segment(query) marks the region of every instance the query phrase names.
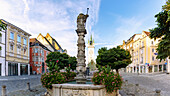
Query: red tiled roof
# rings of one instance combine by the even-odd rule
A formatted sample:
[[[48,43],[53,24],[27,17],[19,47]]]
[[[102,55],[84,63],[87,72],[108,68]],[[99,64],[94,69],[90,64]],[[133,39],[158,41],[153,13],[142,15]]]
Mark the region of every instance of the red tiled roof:
[[[150,34],[150,32],[144,31],[143,31],[148,37]]]

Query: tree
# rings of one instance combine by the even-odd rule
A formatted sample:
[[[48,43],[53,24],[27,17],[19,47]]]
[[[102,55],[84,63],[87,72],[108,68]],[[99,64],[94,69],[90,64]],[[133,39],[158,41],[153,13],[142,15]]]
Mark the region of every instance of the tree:
[[[47,60],[45,62],[47,63],[47,67],[48,66],[50,71],[54,70],[55,69],[57,71],[61,69],[64,69],[64,67],[69,67],[69,65],[71,69],[74,70],[76,69],[76,66],[77,62],[76,57],[72,57],[68,55],[65,53],[55,52],[51,52],[51,53],[47,55]]]
[[[157,38],[161,38],[161,40],[158,45],[157,51],[158,51],[157,59],[160,59],[161,62],[162,59],[166,59],[168,56],[170,59],[170,38],[169,40],[170,36],[170,0],[168,0],[164,6],[162,8],[163,10],[157,14],[156,13],[155,18],[157,18],[156,23],[157,21],[157,27],[156,27],[152,29],[150,29],[151,35],[150,33],[150,38],[154,38],[156,40]]]
[[[130,64],[132,62],[130,58],[131,58],[131,56],[129,52],[129,51],[122,49],[118,46],[117,48],[110,48],[112,49],[103,48],[99,49],[98,54],[100,55],[98,55],[96,60],[97,64],[97,65],[104,66],[109,65],[112,69],[116,69],[116,72],[119,73],[118,70],[118,69],[123,68],[124,68]]]
[[[0,31],[5,30],[6,30],[7,25],[5,24],[0,20]],[[0,34],[0,38],[2,36],[1,32]],[[1,51],[1,47],[0,45],[0,49]]]
[[[52,67],[53,70],[54,68],[54,66],[57,65],[58,65],[59,69],[63,69],[64,67],[68,65],[68,60],[69,56],[65,53],[55,52],[51,52],[51,53],[47,55],[47,59],[46,62],[48,67]],[[52,64],[54,64],[54,65],[53,67]],[[51,62],[51,63],[50,64],[50,62]]]
[[[77,60],[78,59],[74,56],[75,57],[69,57],[68,60],[69,60],[68,63],[69,63],[72,70],[76,70]]]

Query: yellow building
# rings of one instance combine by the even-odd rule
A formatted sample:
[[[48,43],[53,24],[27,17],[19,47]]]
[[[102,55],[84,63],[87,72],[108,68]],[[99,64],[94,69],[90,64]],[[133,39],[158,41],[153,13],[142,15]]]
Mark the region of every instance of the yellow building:
[[[25,74],[29,75],[30,73],[29,56],[29,38],[31,35],[20,28],[4,20],[1,21],[6,24],[7,24],[7,28],[5,32],[6,32],[6,54],[5,73],[7,76],[14,75],[27,75]]]
[[[123,43],[121,47],[122,48],[130,51],[132,58],[131,57],[132,63],[127,66],[126,68],[126,72],[130,72],[134,73],[135,71],[135,73],[139,72],[140,73],[161,72],[165,71],[167,67],[166,62],[166,61],[159,62],[158,58],[157,60],[156,58],[157,54],[156,49],[158,45],[159,39],[155,40],[154,39],[150,39],[149,36],[150,32],[143,31],[141,34],[136,34],[131,37],[126,41],[128,42],[123,41]]]
[[[37,40],[38,40],[50,50],[50,51],[55,52],[53,51],[58,51],[62,53],[65,52],[54,38],[51,36],[50,35],[48,32],[45,37],[40,33],[37,38]]]

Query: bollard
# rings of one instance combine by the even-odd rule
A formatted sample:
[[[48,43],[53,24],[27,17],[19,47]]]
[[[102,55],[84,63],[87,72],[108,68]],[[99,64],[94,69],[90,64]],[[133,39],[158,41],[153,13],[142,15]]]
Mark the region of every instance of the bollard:
[[[0,96],[7,96],[6,91],[6,86],[4,84],[2,87],[2,95]]]
[[[128,80],[125,80],[125,86],[129,85],[128,84]]]
[[[30,90],[30,83],[28,81],[27,85],[27,89]]]
[[[138,96],[139,96],[139,84],[135,84],[135,95]]]
[[[128,93],[129,91],[128,84],[128,80],[125,80],[125,93]]]
[[[161,96],[160,92],[161,94],[161,90],[156,89],[155,91],[155,93],[156,91],[155,96]]]

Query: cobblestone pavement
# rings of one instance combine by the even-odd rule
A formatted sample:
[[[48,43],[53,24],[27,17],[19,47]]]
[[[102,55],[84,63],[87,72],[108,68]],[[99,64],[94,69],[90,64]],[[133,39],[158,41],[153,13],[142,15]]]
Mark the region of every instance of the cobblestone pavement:
[[[143,89],[147,91],[153,93],[151,92],[155,92],[156,88],[157,89],[161,90],[161,96],[170,96],[170,74],[161,73],[151,74],[141,74],[137,75],[136,73],[127,73],[121,72],[119,73],[123,76],[124,80],[128,80],[128,83],[133,84],[140,84],[138,85],[142,88],[144,88],[140,90],[143,91]],[[153,96],[151,95],[142,95],[145,96]]]
[[[31,83],[30,84],[30,86],[31,88],[37,86],[37,85],[41,85],[40,79],[41,77],[41,75],[28,75],[30,76],[26,75],[24,76],[0,76],[0,93],[1,95],[1,90],[2,86],[1,88],[2,85],[6,85],[7,91],[7,93],[19,90],[26,90],[27,88],[27,82]]]
[[[39,86],[33,87],[32,86],[31,91],[27,90],[20,90],[8,93],[8,96],[44,96],[44,95],[46,91],[45,87],[44,89],[40,84]]]

